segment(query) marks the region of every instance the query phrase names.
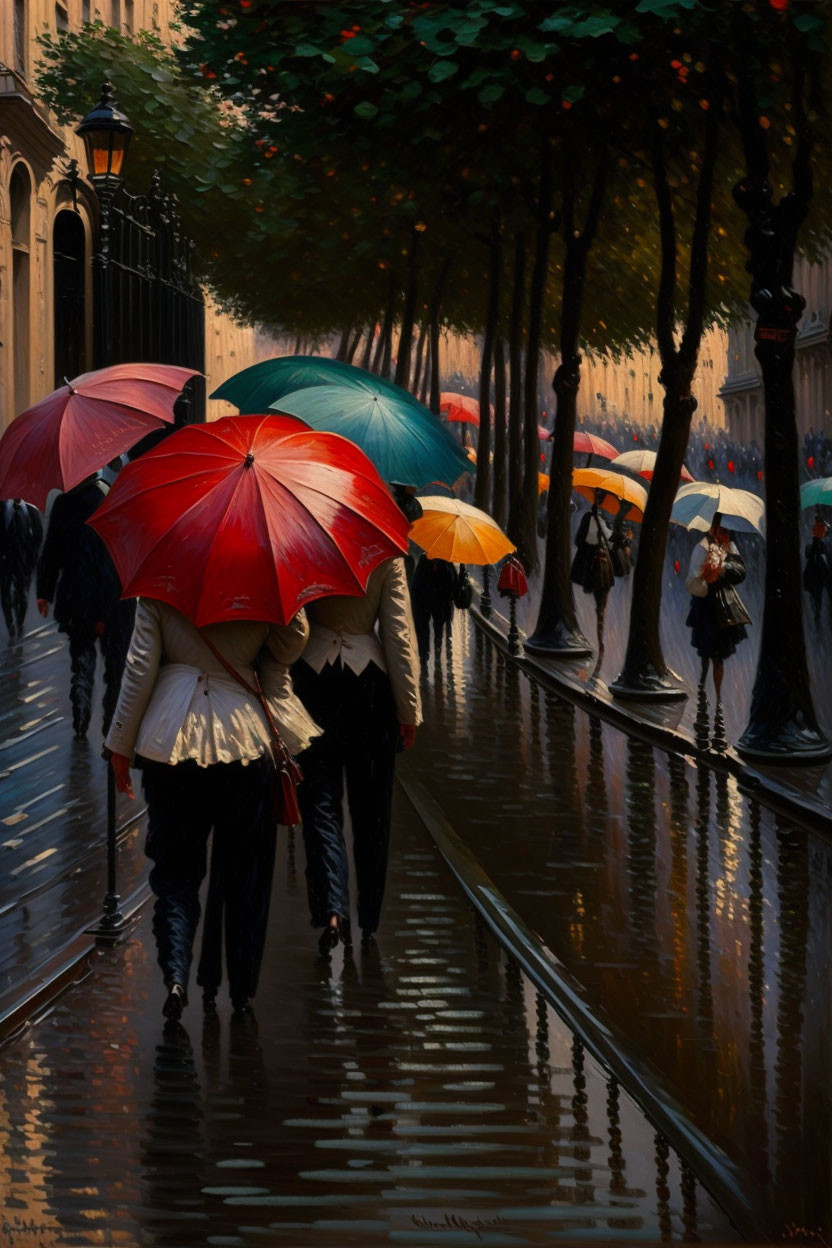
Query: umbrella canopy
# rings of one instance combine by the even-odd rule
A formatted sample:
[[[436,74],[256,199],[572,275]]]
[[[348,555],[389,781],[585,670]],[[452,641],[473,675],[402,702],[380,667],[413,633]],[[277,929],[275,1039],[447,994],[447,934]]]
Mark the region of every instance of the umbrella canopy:
[[[147,596],[175,606],[198,626],[233,620],[259,620],[287,624],[303,604],[329,594],[361,595],[372,571],[382,560],[407,550],[407,522],[369,460],[352,443],[331,434],[311,431],[296,420],[275,414],[224,418],[213,423],[185,427],[122,470],[107,499],[90,521],[109,549],[121,579],[124,597]]]
[[[550,479],[549,475],[538,471],[538,493],[540,494],[549,489],[550,483]]]
[[[370,385],[375,394],[383,391],[397,395],[407,394],[393,383],[356,366],[325,357],[297,355],[279,357],[263,361],[239,372],[221,384],[212,394],[212,398],[223,399],[237,406],[242,414],[266,411],[285,395],[311,387],[337,385],[345,387],[365,388]],[[426,410],[411,396],[407,395],[422,411]]]
[[[651,450],[640,449],[626,452],[615,457],[610,464],[610,468],[622,468],[630,471],[648,480],[652,480],[654,472],[657,453]],[[687,468],[683,464],[680,477],[683,482],[693,482],[694,478]]]
[[[832,506],[832,477],[811,480],[802,484],[800,490],[801,510],[820,505],[827,505]]]
[[[615,514],[618,510],[618,503],[624,499],[632,505],[626,517],[628,521],[641,522],[647,501],[647,490],[636,482],[620,473],[614,472],[606,468],[585,468],[573,471],[571,487],[590,502],[594,502],[596,489],[605,490],[605,496],[601,504],[603,510]]]
[[[480,423],[480,407],[479,402],[471,397],[451,392],[441,392],[440,397],[440,412],[449,422],[468,423],[478,427]]]
[[[578,430],[573,437],[573,452],[578,453],[593,454],[610,460],[615,459],[618,455],[617,449],[605,440],[593,434]]]
[[[173,406],[184,385],[198,371],[174,366],[138,363],[116,365],[82,375],[65,384],[19,415],[6,430],[0,442],[0,498],[23,498],[43,510],[51,489],[69,490],[145,437],[173,420]]]
[[[451,485],[465,471],[471,471],[471,464],[464,450],[436,417],[400,388],[394,387],[392,393],[370,385],[345,387],[332,385],[312,387],[286,395],[275,405],[280,411],[300,418],[315,429],[341,434],[359,446],[374,464],[385,481],[405,485],[420,486],[435,479]]]
[[[710,529],[714,516],[719,512],[722,516],[724,526],[727,530],[765,535],[765,506],[762,499],[749,491],[728,487],[716,482],[695,481],[680,488],[677,493],[671,515],[672,521],[691,530],[706,532]]]
[[[426,556],[452,562],[479,565],[492,565],[516,549],[494,520],[483,511],[459,500],[436,496],[425,496],[419,498],[424,513],[410,528],[410,539],[424,550]]]

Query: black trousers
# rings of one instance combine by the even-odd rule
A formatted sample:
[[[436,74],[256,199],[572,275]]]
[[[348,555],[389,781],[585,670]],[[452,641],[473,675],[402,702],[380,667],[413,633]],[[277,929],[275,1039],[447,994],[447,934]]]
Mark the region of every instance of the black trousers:
[[[107,733],[118,700],[121,679],[131,638],[135,614],[135,602],[131,600],[117,603],[110,614],[100,635],[96,633],[95,624],[91,621],[74,621],[60,627],[68,636],[71,669],[70,690],[74,732],[83,735],[87,733],[91,716],[96,666],[96,642],[100,649],[103,665],[104,688],[103,701],[103,734]]]
[[[304,777],[298,793],[303,822],[309,907],[313,926],[325,926],[331,913],[349,917],[348,863],[343,828],[344,777],[352,825],[354,862],[358,894],[358,923],[362,930],[373,933],[378,926],[386,879],[398,725],[389,677],[371,662],[359,676],[339,663],[326,665],[319,674],[301,660],[293,668],[294,690],[324,732],[298,758]]]
[[[174,765],[142,759],[143,789],[148,805],[148,832],[145,851],[154,864],[148,880],[156,899],[153,926],[159,963],[167,983],[176,981],[187,987],[195,937],[200,915],[199,890],[206,871],[206,845],[212,827],[225,922],[227,968],[231,998],[238,999],[255,995],[265,941],[274,863],[276,830],[270,795],[270,760],[261,759],[246,765],[240,762],[218,763],[201,769],[193,759]],[[207,938],[206,973],[217,976],[204,986],[219,986],[221,933],[214,929]]]

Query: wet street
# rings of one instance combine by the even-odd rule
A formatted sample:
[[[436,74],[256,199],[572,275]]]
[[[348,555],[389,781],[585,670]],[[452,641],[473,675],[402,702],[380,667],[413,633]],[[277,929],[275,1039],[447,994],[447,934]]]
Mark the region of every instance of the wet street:
[[[163,1030],[148,907],[124,947],[94,954],[89,973],[26,1033],[4,1047],[0,1072],[0,1189],[9,1243],[33,1225],[47,1244],[516,1244],[557,1242],[739,1241],[739,1232],[627,1092],[568,1029],[478,918],[405,795],[398,790],[387,902],[377,948],[321,962],[307,918],[301,841],[282,831],[270,934],[255,1021],[203,1017],[197,993],[180,1026]],[[404,766],[425,786],[504,896],[577,978],[612,1033],[650,1062],[695,1125],[727,1153],[759,1200],[772,1239],[830,1225],[830,848],[825,841],[785,825],[738,793],[735,783],[630,739],[531,684],[462,617],[455,624],[453,650],[425,673],[426,726]],[[46,630],[6,655],[2,686],[11,759],[30,756],[23,699],[33,692],[47,721],[48,777],[30,762],[31,791],[0,786],[4,821],[40,792],[58,810],[46,839],[3,848],[24,892],[42,891],[17,907],[10,867],[2,884],[22,933],[39,901],[38,933],[3,945],[12,978],[98,912],[104,854],[83,857],[104,831],[96,752],[79,753],[66,726],[64,655],[42,653],[61,642]],[[136,886],[144,870],[137,829],[123,842],[124,894]],[[41,873],[28,860],[50,848]]]

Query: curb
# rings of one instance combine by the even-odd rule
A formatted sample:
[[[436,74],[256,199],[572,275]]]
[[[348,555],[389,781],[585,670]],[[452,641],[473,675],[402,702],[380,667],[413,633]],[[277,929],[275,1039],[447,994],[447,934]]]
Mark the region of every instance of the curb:
[[[505,655],[531,678],[574,704],[653,746],[657,746],[691,758],[715,771],[733,775],[738,781],[741,792],[765,805],[775,812],[811,830],[820,830],[832,836],[832,808],[821,800],[813,801],[791,788],[778,784],[768,775],[745,763],[731,746],[724,752],[701,749],[687,732],[653,723],[632,713],[616,700],[608,701],[600,697],[582,681],[572,680],[535,656],[525,652],[521,656],[510,655],[505,633],[493,619],[486,619],[475,605],[468,610],[475,624]]]
[[[627,1039],[616,1031],[590,1001],[582,985],[510,905],[447,820],[441,808],[422,783],[409,775],[410,765],[399,763],[399,784],[471,902],[501,944],[585,1046],[633,1098],[652,1124],[687,1164],[743,1236],[755,1244],[771,1239],[758,1211],[763,1205],[759,1195],[744,1188],[735,1163],[694,1125],[661,1074],[628,1049]]]
[[[88,962],[96,948],[96,940],[83,928],[71,938],[44,964],[38,970],[36,978],[24,987],[14,988],[14,999],[0,999],[0,1048],[18,1039],[31,1026],[41,1019],[63,994],[86,977]],[[146,881],[127,898],[122,908],[126,921],[124,932],[125,936],[152,894]]]

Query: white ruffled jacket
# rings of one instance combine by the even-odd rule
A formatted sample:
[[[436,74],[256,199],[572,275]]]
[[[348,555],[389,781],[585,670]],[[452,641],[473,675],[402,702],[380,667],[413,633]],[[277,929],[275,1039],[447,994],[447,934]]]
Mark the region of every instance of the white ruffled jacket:
[[[202,767],[222,762],[250,761],[270,752],[270,732],[261,704],[230,676],[203,641],[201,631],[249,684],[253,684],[255,663],[263,650],[258,667],[262,686],[282,738],[293,755],[301,751],[321,732],[293,692],[289,667],[302,653],[310,632],[303,610],[286,627],[245,621],[212,625],[200,631],[176,609],[158,601],[140,598],[116,710],[105,744],[111,751],[131,757],[135,754],[171,765],[192,758]]]

